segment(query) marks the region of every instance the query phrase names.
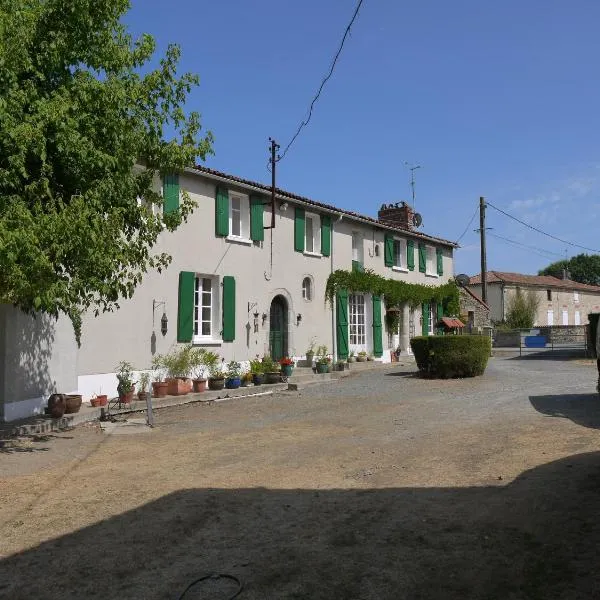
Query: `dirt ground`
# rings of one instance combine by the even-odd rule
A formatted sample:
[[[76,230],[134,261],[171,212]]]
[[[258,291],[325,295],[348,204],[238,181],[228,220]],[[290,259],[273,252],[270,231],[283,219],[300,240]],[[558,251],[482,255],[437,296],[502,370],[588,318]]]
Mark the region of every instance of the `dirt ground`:
[[[302,391],[166,409],[156,412],[156,428],[132,427],[129,434],[106,434],[93,425],[63,433],[18,441],[0,448],[0,597],[11,599],[175,599],[191,581],[207,573],[229,573],[244,582],[240,600],[277,599],[567,599],[600,598],[597,548],[600,542],[600,401],[595,391],[595,364],[585,361],[492,359],[483,378],[434,382],[413,377],[414,367],[393,366]],[[236,590],[234,583],[223,579],[192,587],[184,599],[227,599]]]

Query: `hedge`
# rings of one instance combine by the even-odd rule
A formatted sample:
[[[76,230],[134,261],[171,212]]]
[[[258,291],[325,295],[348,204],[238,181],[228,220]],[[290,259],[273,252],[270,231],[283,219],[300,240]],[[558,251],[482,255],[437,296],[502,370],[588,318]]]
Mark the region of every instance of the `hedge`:
[[[470,335],[450,335],[446,336],[429,336],[412,338],[410,342],[419,371],[426,377],[439,378],[472,377],[483,374],[485,370],[491,351],[491,340],[488,336]]]

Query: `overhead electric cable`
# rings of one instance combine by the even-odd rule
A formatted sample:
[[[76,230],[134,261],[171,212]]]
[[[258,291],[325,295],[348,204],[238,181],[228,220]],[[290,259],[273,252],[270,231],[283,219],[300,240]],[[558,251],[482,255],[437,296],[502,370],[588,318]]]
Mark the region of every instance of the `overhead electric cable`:
[[[283,159],[287,152],[298,136],[303,128],[310,122],[312,115],[313,108],[321,93],[326,83],[331,77],[335,68],[338,59],[342,51],[345,41],[356,18],[363,2],[363,0],[359,0],[349,24],[347,26],[336,54],[333,60],[329,71],[322,81],[310,105],[307,118],[301,122],[295,134],[285,148],[278,161]]]
[[[503,241],[514,245],[520,247],[525,250],[537,252],[536,253],[547,258],[557,256],[561,258],[562,254],[554,252],[541,248],[534,246],[529,245],[489,232],[488,231],[488,235]]]
[[[568,245],[586,250],[600,255],[600,250],[598,250],[583,246],[563,239],[548,233],[534,226],[523,221],[501,209],[497,207],[488,201],[487,205],[493,208],[497,211],[527,227],[541,234]]]
[[[466,233],[471,225],[477,213],[479,206],[477,205],[473,214],[467,225],[462,233],[456,241],[455,243],[459,243]]]

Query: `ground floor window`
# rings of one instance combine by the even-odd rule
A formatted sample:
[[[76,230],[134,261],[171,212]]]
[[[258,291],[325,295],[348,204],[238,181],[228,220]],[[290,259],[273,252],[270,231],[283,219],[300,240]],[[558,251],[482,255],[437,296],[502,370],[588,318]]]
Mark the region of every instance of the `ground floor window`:
[[[213,324],[215,311],[216,287],[213,278],[198,275],[195,280],[194,307],[194,336],[209,338],[213,337],[213,333],[214,329]]]
[[[428,335],[434,335],[437,317],[436,312],[436,303],[431,302],[429,306],[429,328]]]
[[[365,306],[365,297],[361,294],[353,294],[349,296],[349,336],[351,345],[366,345]]]

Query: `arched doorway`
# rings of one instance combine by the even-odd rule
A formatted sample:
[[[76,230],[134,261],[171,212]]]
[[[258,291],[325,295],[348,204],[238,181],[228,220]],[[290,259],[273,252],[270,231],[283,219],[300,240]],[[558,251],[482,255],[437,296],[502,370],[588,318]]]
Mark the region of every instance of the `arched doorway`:
[[[269,341],[270,355],[275,360],[279,360],[288,354],[288,305],[286,300],[282,295],[278,295],[273,298],[270,309],[270,322]]]

